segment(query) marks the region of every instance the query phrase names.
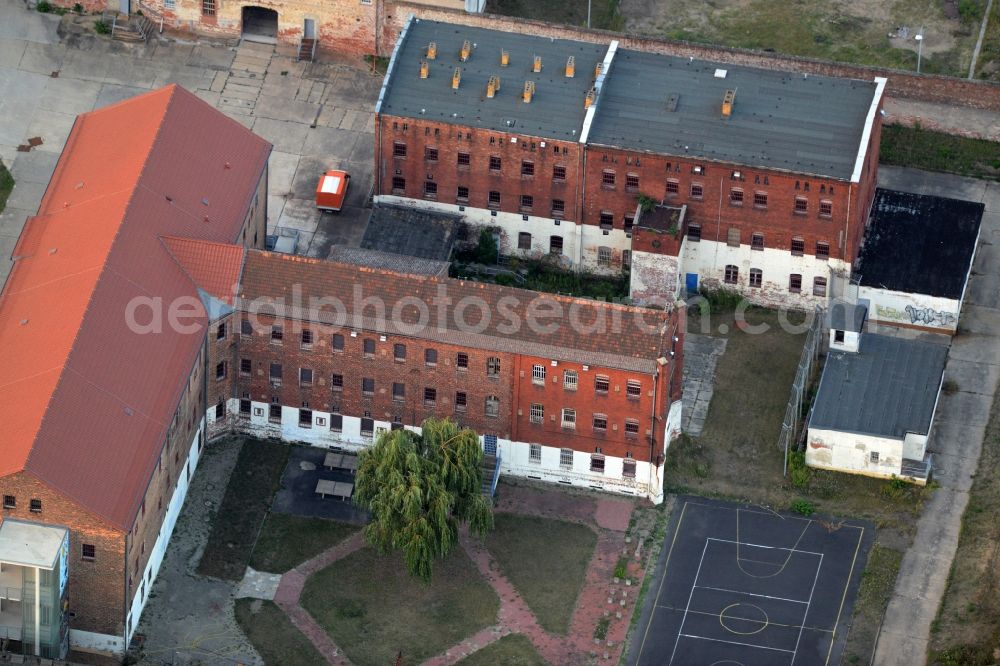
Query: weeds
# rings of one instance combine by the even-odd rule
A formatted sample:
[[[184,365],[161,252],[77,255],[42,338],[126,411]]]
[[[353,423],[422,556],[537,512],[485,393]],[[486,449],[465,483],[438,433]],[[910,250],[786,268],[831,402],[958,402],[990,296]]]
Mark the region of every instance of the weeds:
[[[796,500],[791,505],[791,510],[805,517],[808,517],[815,513],[815,508],[811,503],[805,500]]]
[[[804,452],[798,451],[791,451],[789,454],[789,475],[794,487],[801,489],[807,488],[812,477],[812,470],[806,465]]]
[[[97,33],[101,35],[106,35],[110,33],[111,29],[109,25],[104,21],[100,20],[94,23],[94,28]]]

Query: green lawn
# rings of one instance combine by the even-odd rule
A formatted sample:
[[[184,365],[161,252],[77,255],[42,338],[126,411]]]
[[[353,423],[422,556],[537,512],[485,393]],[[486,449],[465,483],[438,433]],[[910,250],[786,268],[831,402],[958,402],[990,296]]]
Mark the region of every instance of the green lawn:
[[[911,167],[927,170],[945,172],[982,179],[1000,180],[1000,142],[966,138],[918,128],[911,128],[893,125],[883,127],[880,148],[880,162],[884,164]]]
[[[587,23],[588,0],[488,0],[486,12],[556,23],[585,27]],[[621,31],[625,25],[619,10],[619,0],[591,0],[591,28]]]
[[[856,609],[845,649],[843,664],[868,663],[879,628],[884,610],[887,606],[892,593],[903,555],[900,551],[876,545],[869,555],[868,565],[863,573],[856,602]]]
[[[521,634],[509,634],[458,662],[455,666],[547,666],[547,662],[540,656],[528,638]]]
[[[403,664],[411,666],[442,652],[459,641],[496,622],[500,600],[462,549],[458,547],[446,558],[436,563],[432,581],[425,585],[409,576],[399,555],[381,557],[370,548],[363,548],[312,576],[306,583],[300,602],[357,666],[383,666],[394,663],[399,652],[403,653]]]
[[[235,616],[238,623],[266,664],[280,664],[284,666],[324,666],[327,662],[311,643],[291,622],[287,616],[274,602],[244,598],[235,601]]]
[[[553,633],[564,634],[568,631],[578,595],[584,583],[586,572],[596,544],[596,534],[585,526],[561,521],[498,512],[495,516],[495,530],[487,539],[487,547],[498,563],[502,572],[512,583],[534,613],[543,628]]]
[[[14,186],[14,181],[8,170],[4,165],[2,161],[0,161],[0,213],[2,213],[6,205],[7,200]]]
[[[349,537],[361,528],[356,526],[318,518],[308,518],[279,513],[270,513],[265,520],[250,560],[250,566],[256,570],[274,573],[284,573]]]
[[[246,439],[229,481],[225,495],[214,521],[213,528],[198,568],[199,574],[231,580],[240,580],[244,574],[259,531],[280,484],[280,480],[290,452],[288,445],[267,440]]]

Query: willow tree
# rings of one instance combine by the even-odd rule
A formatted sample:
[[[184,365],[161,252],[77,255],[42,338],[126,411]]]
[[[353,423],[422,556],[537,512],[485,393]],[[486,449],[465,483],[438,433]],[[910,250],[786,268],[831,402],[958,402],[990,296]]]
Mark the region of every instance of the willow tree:
[[[410,574],[425,581],[431,578],[434,560],[446,556],[458,541],[459,526],[466,522],[474,534],[485,536],[493,527],[491,500],[481,494],[483,454],[476,433],[449,420],[429,419],[422,424],[422,434],[400,429],[382,433],[371,448],[361,452],[356,479],[354,501],[371,512],[371,521],[364,529],[366,541],[382,554],[401,550]]]

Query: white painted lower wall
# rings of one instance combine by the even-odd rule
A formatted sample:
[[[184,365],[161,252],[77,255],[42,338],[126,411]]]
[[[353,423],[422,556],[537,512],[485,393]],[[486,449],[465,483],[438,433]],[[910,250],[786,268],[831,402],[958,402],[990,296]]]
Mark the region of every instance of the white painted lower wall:
[[[903,440],[822,429],[809,428],[807,436],[806,465],[818,468],[888,478],[901,475],[903,455]],[[870,456],[874,452],[878,453],[878,462],[873,462]]]
[[[726,242],[706,241],[692,242],[687,238],[681,248],[679,271],[680,286],[687,286],[687,274],[697,274],[699,287],[732,289],[741,292],[753,303],[774,307],[786,306],[810,310],[818,305],[825,307],[831,297],[842,293],[842,284],[849,274],[849,266],[840,259],[821,260],[810,254],[795,256],[788,251],[769,248],[754,250],[746,244],[731,248]],[[826,296],[813,296],[813,286],[815,277],[827,278]],[[738,267],[738,278],[735,284],[725,284],[725,268],[728,264]],[[750,269],[762,270],[762,287],[749,287]],[[802,275],[801,290],[798,294],[789,290],[789,279],[792,274]]]
[[[498,438],[497,447],[501,456],[501,473],[581,487],[586,487],[647,498],[657,504],[663,501],[663,467],[636,460],[636,476],[628,479],[622,475],[624,458],[605,456],[604,474],[590,471],[590,453],[574,452],[573,466],[566,468],[560,467],[560,448],[542,445],[541,462],[530,462],[530,442],[519,442]],[[352,451],[370,446],[381,431],[392,429],[390,422],[375,420],[372,438],[361,436],[361,417],[343,415],[341,432],[330,430],[330,412],[313,411],[310,426],[299,425],[299,408],[283,406],[281,423],[270,423],[267,403],[252,401],[250,418],[238,416],[239,400],[230,400],[227,404],[227,417],[238,431],[258,437],[269,437],[326,448],[337,447]],[[671,405],[666,423],[663,454],[665,458],[670,441],[680,433],[682,402],[678,401]],[[208,412],[209,427],[215,421],[214,408]],[[409,431],[420,432],[420,427],[406,426]]]
[[[115,636],[74,629],[70,629],[69,638],[70,645],[73,650],[90,653],[121,655],[125,652],[126,646],[125,639],[121,636]]]
[[[952,299],[860,286],[858,290],[858,300],[869,304],[869,320],[881,324],[912,326],[939,330],[943,333],[952,334],[956,333],[961,305],[961,299]]]

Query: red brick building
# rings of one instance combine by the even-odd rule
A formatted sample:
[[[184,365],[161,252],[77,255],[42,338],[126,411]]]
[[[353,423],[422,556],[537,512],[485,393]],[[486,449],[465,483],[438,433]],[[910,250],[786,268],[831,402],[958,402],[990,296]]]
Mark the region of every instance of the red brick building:
[[[418,428],[426,417],[450,418],[481,433],[486,451],[498,454],[502,472],[621,492],[662,500],[662,465],[670,440],[679,433],[684,310],[649,310],[438,277],[405,274],[328,261],[248,251],[239,285],[238,312],[219,321],[209,344],[210,367],[217,367],[215,387],[210,389],[209,433],[233,430],[320,446],[358,448],[370,444],[381,429]]]
[[[200,240],[253,245],[265,242],[268,144],[180,87],[170,86],[78,117],[37,214],[28,221],[14,250],[14,266],[0,299],[0,342],[10,355],[0,404],[5,430],[0,445],[0,598],[0,636],[25,653],[61,657],[68,649],[120,653],[132,637],[203,447],[206,388],[205,329],[212,300],[199,282],[224,273],[224,266],[214,266],[207,275],[165,236],[173,233]],[[40,580],[45,598],[34,608],[23,590]],[[27,540],[47,555],[33,560],[18,548]]]
[[[868,82],[728,66],[618,48],[618,44],[583,43],[412,19],[400,35],[376,110],[376,196],[385,201],[408,199],[418,206],[465,215],[469,222],[496,230],[504,253],[523,256],[561,255],[566,265],[603,272],[633,268],[633,297],[670,297],[683,289],[726,286],[762,303],[812,306],[841,293],[862,238],[876,183],[883,79]],[[641,200],[686,208],[684,241],[674,254],[639,251],[632,247],[632,233]]]

